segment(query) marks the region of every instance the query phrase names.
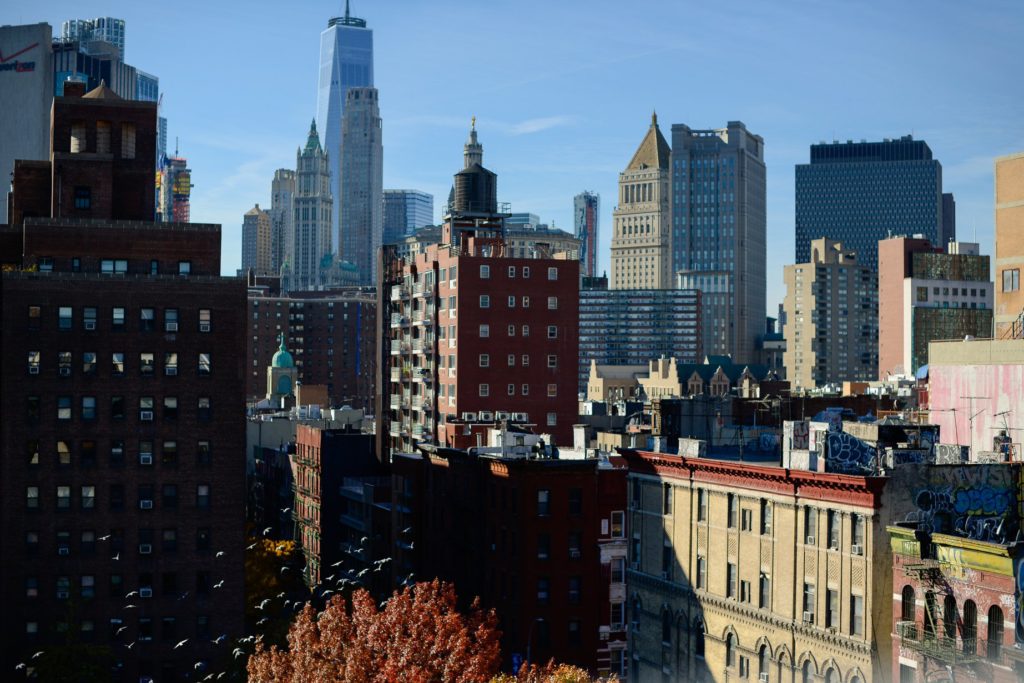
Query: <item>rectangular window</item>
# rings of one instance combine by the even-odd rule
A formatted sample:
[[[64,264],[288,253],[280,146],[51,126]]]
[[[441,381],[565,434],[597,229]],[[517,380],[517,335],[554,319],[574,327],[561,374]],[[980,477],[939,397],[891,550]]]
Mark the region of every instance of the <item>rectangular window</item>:
[[[510,337],[514,337],[516,334],[516,327],[514,324],[510,324],[507,328],[507,335]]]
[[[514,266],[509,266],[508,269],[508,276],[511,280],[512,279],[516,277],[516,267]]]
[[[490,269],[489,265],[480,265],[480,279],[490,279]]]
[[[191,274],[191,261],[178,261],[178,271],[179,275],[186,276]]]
[[[27,365],[29,374],[39,374],[41,363],[41,351],[29,351],[27,355]]]
[[[537,558],[540,560],[546,560],[550,558],[550,535],[546,533],[539,533],[537,540]]]
[[[71,486],[57,486],[56,489],[57,509],[60,510],[70,509],[71,505]]]
[[[558,267],[548,267],[548,280],[558,280]]]
[[[547,605],[550,597],[550,582],[548,578],[542,578],[544,577],[538,579],[537,584],[537,604],[542,605]]]
[[[91,208],[91,188],[87,186],[76,186],[74,189],[74,209],[87,210]]]
[[[1002,288],[1004,292],[1009,292],[1018,291],[1020,288],[1020,269],[1007,269],[1002,271]]]
[[[198,318],[199,326],[199,332],[206,333],[211,331],[211,309],[200,309]]]
[[[537,516],[546,516],[550,514],[550,490],[542,489],[537,491]]]
[[[489,324],[480,324],[479,329],[479,334],[480,338],[489,338]]]
[[[621,511],[613,511],[611,514],[611,534],[612,538],[625,538],[624,527],[624,523],[625,513]]]
[[[86,375],[91,375],[95,374],[97,361],[97,352],[82,352],[82,372]]]
[[[727,524],[728,528],[735,528],[737,524],[738,510],[738,499],[736,494],[730,493],[727,496],[728,511]]]
[[[139,357],[140,367],[140,374],[144,376],[153,376],[155,369],[155,357],[154,353],[140,353]]]
[[[522,277],[527,280],[530,276],[530,267],[528,266],[523,266],[522,271]]]
[[[528,296],[522,296],[521,299],[522,308],[529,308],[530,306],[530,297]]]
[[[125,159],[134,159],[136,151],[136,129],[135,124],[126,122],[121,124],[121,157]]]
[[[610,625],[611,630],[616,631],[622,630],[624,623],[624,603],[620,602],[611,602]]]
[[[740,602],[751,604],[752,600],[751,587],[750,582],[745,580],[740,580]]]
[[[81,503],[82,509],[93,509],[95,506],[95,485],[83,485],[80,487]]]
[[[611,583],[625,583],[625,562],[624,558],[613,558],[611,561]]]
[[[803,605],[804,621],[812,624],[814,620],[815,602],[815,586],[811,583],[805,582],[803,592]]]
[[[64,331],[71,330],[73,325],[73,307],[59,307],[59,317],[58,315],[59,330]]]
[[[57,419],[62,421],[71,420],[72,416],[72,400],[70,396],[57,396]]]
[[[485,383],[478,384],[478,395],[481,397],[489,397],[489,384]]]
[[[178,446],[177,442],[168,440],[163,442],[161,456],[161,464],[169,466],[173,466],[177,464],[178,456]]]
[[[571,605],[576,605],[580,604],[581,596],[582,578],[578,576],[569,577],[568,586],[568,603]]]
[[[200,353],[198,356],[198,374],[201,376],[209,376],[211,373],[211,354],[207,353]]]
[[[84,440],[80,442],[80,461],[83,466],[91,467],[95,465],[96,459],[96,442],[93,440]]]
[[[557,326],[553,325],[549,325],[547,328],[547,337],[550,339],[556,339],[558,336],[558,330]]]
[[[208,509],[211,503],[210,496],[210,486],[206,484],[197,484],[196,506],[201,509]]]
[[[826,600],[825,623],[825,628],[833,628],[838,627],[839,614],[838,591],[830,588],[826,590]]]
[[[112,329],[116,331],[123,331],[125,328],[125,308],[121,307],[114,307],[112,310]]]
[[[91,421],[96,419],[96,396],[83,396],[81,400],[81,419]]]
[[[697,520],[700,522],[706,522],[708,518],[708,495],[706,490],[702,489],[697,489]]]
[[[151,308],[140,308],[140,331],[151,331],[155,329],[155,309]]]
[[[557,413],[552,412],[547,413],[547,418],[546,422],[547,426],[557,426]]]
[[[510,396],[514,396],[515,394],[515,384],[511,383],[510,382],[507,386],[507,395]]]
[[[548,383],[547,386],[547,395],[550,399],[550,397],[557,397],[557,383]]]
[[[479,296],[479,307],[483,309],[490,307],[490,299],[489,295],[483,294]]]
[[[865,520],[864,515],[856,514],[851,517],[852,527],[852,553],[856,555],[864,555],[865,528]]]
[[[526,337],[530,336],[530,330],[529,325],[523,325],[522,327],[521,336]]]
[[[850,600],[850,630],[851,634],[860,636],[864,634],[864,600],[863,596],[855,595],[851,595]]]
[[[705,557],[698,555],[696,559],[696,588],[706,590],[707,586],[707,562]]]
[[[836,510],[828,510],[827,516],[828,548],[834,550],[839,549],[841,522],[841,518]]]
[[[529,394],[529,384],[522,384],[520,390],[520,394],[523,396],[528,396]]]
[[[737,567],[735,563],[729,562],[727,565],[727,592],[726,597],[731,598],[736,598],[737,594]]]
[[[772,505],[767,499],[762,499],[760,504],[761,520],[761,524],[760,531],[761,535],[770,535],[772,531]]]
[[[489,354],[479,354],[479,360],[478,358],[479,367],[484,368],[489,367]]]
[[[805,507],[804,542],[808,545],[816,545],[816,540],[817,514],[816,508]]]
[[[547,299],[548,304],[547,306],[548,310],[558,310],[558,301],[557,297],[552,296]]]
[[[166,332],[178,332],[178,309],[165,309],[165,319],[164,323]]]
[[[747,532],[752,531],[753,526],[752,521],[752,510],[746,509],[741,510],[741,530]]]
[[[164,357],[164,363],[165,375],[170,376],[176,376],[178,372],[178,358],[176,352],[165,352]]]
[[[510,295],[507,300],[507,304],[509,308],[514,308],[516,303],[516,298],[514,295]]]
[[[30,509],[39,509],[39,486],[28,486],[26,489],[26,507]]]
[[[771,582],[770,577],[763,573],[761,573],[759,579],[759,600],[758,607],[762,609],[770,609],[771,597]]]
[[[83,308],[83,328],[87,331],[92,331],[96,329],[97,313],[97,309],[94,307]]]
[[[557,368],[557,359],[558,361],[557,355],[549,354],[547,357],[547,367],[552,368]]]
[[[114,352],[111,356],[111,371],[112,375],[117,376],[123,375],[124,371],[124,353]]]
[[[197,445],[197,464],[202,465],[210,465],[212,461],[211,454],[211,446],[209,441],[199,441]]]

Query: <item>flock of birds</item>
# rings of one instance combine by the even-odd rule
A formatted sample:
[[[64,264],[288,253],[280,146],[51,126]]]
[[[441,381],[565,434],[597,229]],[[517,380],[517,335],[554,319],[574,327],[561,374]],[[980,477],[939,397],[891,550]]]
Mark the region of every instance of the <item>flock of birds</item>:
[[[347,560],[343,559],[329,565],[335,572],[325,578],[310,591],[312,597],[325,602],[334,594],[363,587],[372,578],[371,574],[383,572],[392,560],[391,556],[373,561],[370,566],[358,570],[342,568]],[[288,591],[281,591],[273,598],[266,598],[254,607],[262,613],[267,614],[255,622],[258,627],[265,626],[272,618],[269,614],[274,602],[283,599],[279,615],[287,615],[289,622],[294,614],[302,610],[309,600],[298,597],[288,598]],[[232,661],[251,654],[250,650],[264,639],[264,633],[246,635],[233,640]],[[131,600],[141,596],[137,589],[125,594],[123,610],[134,610],[140,607]],[[46,653],[44,649],[33,654],[28,662],[20,662],[15,667],[16,671],[29,673],[29,663],[37,661]],[[201,681],[222,680],[229,672],[225,670],[218,672],[209,672]],[[210,666],[206,660],[200,660],[193,663],[193,670],[200,674]],[[192,638],[184,638],[173,646],[172,650],[178,650],[198,641]],[[208,642],[217,647],[230,641],[227,634],[222,634]],[[402,587],[414,584],[415,575],[411,573],[397,583]],[[295,569],[285,564],[279,568],[280,575],[284,576]],[[262,530],[261,537],[268,538],[275,528],[271,526]],[[123,625],[116,630],[114,637],[118,638],[130,627]],[[255,550],[261,541],[257,540],[244,548],[247,552]],[[176,598],[179,602],[189,598],[191,591],[184,591]],[[360,549],[366,548],[370,541],[368,536],[360,539]],[[222,579],[212,585],[213,589],[222,589],[226,581]],[[130,652],[140,640],[122,644]],[[214,560],[224,557],[225,551],[215,551]],[[400,533],[406,537],[414,531],[410,526]],[[111,556],[112,561],[120,561],[120,551]],[[307,565],[299,573],[305,578],[309,570]],[[279,552],[288,546],[279,543],[275,548]],[[112,537],[108,533],[97,540],[106,541]],[[384,609],[389,599],[385,598],[380,604],[380,608]],[[412,549],[414,544],[410,541],[405,547]],[[284,508],[281,513],[286,515],[290,508]]]

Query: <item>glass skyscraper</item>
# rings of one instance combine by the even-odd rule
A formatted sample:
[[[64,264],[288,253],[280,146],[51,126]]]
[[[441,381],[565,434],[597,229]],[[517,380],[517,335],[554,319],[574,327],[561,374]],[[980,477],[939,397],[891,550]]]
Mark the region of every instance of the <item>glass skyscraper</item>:
[[[890,236],[919,234],[934,244],[942,244],[941,236],[946,238],[943,217],[942,169],[926,142],[905,136],[898,139],[870,142],[821,143],[811,146],[811,163],[796,165],[795,190],[795,263],[809,263],[811,241],[823,237],[841,242],[848,249],[856,252],[860,263],[878,272],[878,241]]]
[[[575,235],[580,241],[581,274],[584,276],[593,277],[597,275],[597,253],[599,234],[599,213],[600,199],[599,195],[588,191],[584,191],[574,197],[574,221]]]
[[[333,198],[333,210],[332,249],[337,254],[340,249],[340,238],[338,226],[342,213],[340,205],[342,194],[340,190],[342,121],[347,91],[353,87],[373,87],[373,33],[366,26],[366,20],[350,16],[347,1],[345,16],[330,19],[327,27],[321,34],[316,124],[323,137],[324,150],[328,156],[330,172],[330,192]]]
[[[383,191],[384,205],[383,222],[384,226],[383,243],[388,244],[396,243],[402,238],[410,235],[420,228],[433,224],[433,195],[419,190],[387,189]]]

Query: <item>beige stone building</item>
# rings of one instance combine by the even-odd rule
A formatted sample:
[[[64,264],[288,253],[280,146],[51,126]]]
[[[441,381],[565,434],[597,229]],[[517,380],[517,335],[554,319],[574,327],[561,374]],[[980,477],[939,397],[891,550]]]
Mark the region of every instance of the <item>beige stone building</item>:
[[[242,232],[243,238],[242,271],[252,270],[256,275],[266,275],[273,274],[272,265],[272,240],[271,219],[269,213],[263,210],[257,205],[244,214]]]
[[[740,396],[753,397],[758,396],[757,385],[773,379],[770,369],[764,365],[734,363],[729,356],[705,356],[703,364],[680,363],[674,358],[650,360],[647,373],[638,378],[647,399],[705,395],[720,397],[732,395],[735,388]]]
[[[640,378],[648,373],[648,365],[599,365],[592,359],[587,385],[587,400],[596,401],[610,401],[635,400],[642,396],[642,390]]]
[[[869,267],[860,265],[852,251],[845,249],[840,242],[822,238],[811,241],[811,262],[784,267],[784,276],[787,292],[784,302],[785,318],[784,335],[787,345],[784,355],[786,375],[794,390],[815,388],[822,385],[846,381],[875,379],[878,366],[878,277]]]
[[[672,269],[670,194],[669,190],[671,149],[658,127],[656,114],[653,114],[650,128],[627,167],[619,176],[619,201],[613,213],[613,231],[611,247],[610,289],[667,289],[675,287]]]
[[[628,617],[630,624],[630,683],[677,681],[728,681],[858,683],[890,681],[892,650],[892,595],[891,552],[884,527],[893,513],[881,506],[885,479],[760,466],[702,458],[624,450],[629,469],[629,526]]]
[[[1024,268],[1024,151],[996,159],[995,166],[995,333],[996,338],[1024,337],[1024,320],[1020,317],[1024,311],[1024,292],[1021,288],[1021,272]]]

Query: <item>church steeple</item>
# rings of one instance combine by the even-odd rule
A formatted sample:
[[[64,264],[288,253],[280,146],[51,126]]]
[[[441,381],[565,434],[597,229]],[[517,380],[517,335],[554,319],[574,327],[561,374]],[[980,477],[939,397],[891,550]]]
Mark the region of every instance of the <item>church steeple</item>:
[[[476,116],[471,117],[471,129],[464,147],[464,169],[468,169],[474,164],[478,164],[482,166],[482,160],[483,150],[482,146],[478,141],[475,125]]]

